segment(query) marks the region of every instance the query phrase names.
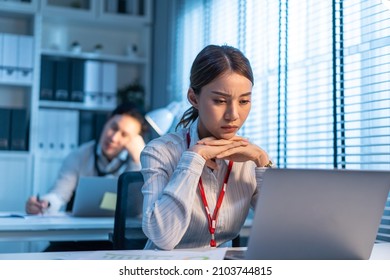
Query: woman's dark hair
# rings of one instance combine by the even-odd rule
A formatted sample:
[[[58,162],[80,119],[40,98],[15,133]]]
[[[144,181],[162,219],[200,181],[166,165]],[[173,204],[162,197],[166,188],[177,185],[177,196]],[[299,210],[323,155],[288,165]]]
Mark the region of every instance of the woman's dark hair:
[[[125,102],[118,105],[111,113],[109,117],[110,118],[111,118],[116,115],[127,115],[134,118],[140,122],[141,126],[141,135],[143,135],[147,131],[148,127],[147,123],[144,117],[145,113],[143,109],[133,103],[129,102]]]
[[[203,87],[222,75],[227,72],[231,71],[245,77],[254,84],[254,80],[251,66],[249,61],[240,50],[231,46],[225,45],[220,46],[216,45],[208,45],[197,55],[191,67],[190,80],[190,86],[196,95],[199,95]],[[198,117],[198,110],[192,106],[186,111],[184,113],[180,121],[177,125],[176,128],[180,126],[186,127]]]

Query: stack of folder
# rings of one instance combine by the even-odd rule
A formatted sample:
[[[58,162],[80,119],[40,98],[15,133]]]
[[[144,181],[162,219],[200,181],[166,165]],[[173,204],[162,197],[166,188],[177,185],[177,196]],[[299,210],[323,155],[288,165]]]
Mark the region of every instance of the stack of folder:
[[[91,140],[98,140],[101,132],[111,112],[99,112],[62,109],[57,109],[41,108],[38,113],[38,127],[37,132],[38,138],[36,150],[39,154],[61,156],[65,156],[82,144]],[[2,119],[5,111],[0,110],[0,116]]]
[[[116,96],[117,88],[117,66],[115,63],[93,60],[87,60],[71,58],[43,55],[41,65],[41,84],[40,99],[43,100],[69,101],[74,102],[83,102],[86,107],[115,107],[117,102]]]
[[[79,110],[67,110],[63,109],[59,110],[55,109],[47,109],[43,108],[39,110],[38,117],[38,129],[37,133],[38,137],[37,146],[37,153],[48,155],[65,156],[78,147],[78,137],[79,115]]]
[[[0,108],[0,118],[1,122],[0,129],[0,150],[8,150],[23,151],[28,150],[29,123],[28,118],[27,110],[23,108]]]
[[[33,79],[32,77],[33,73],[34,51],[34,40],[33,36],[2,33],[0,33],[0,82],[17,83],[31,83]]]

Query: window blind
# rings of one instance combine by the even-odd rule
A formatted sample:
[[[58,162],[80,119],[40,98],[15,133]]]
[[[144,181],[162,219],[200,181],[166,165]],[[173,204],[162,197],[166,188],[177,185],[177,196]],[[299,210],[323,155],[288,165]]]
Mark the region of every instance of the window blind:
[[[390,169],[390,13],[380,1],[364,1],[360,3],[345,0],[342,8],[344,25],[343,32],[343,67],[342,71],[343,79],[343,95],[339,98],[343,98],[343,120],[343,142],[339,147],[345,151],[338,155],[338,165],[347,168],[370,169]]]
[[[246,25],[245,48],[242,49],[250,61],[253,69],[255,83],[252,93],[252,108],[248,118],[241,131],[241,133],[252,141],[266,150],[274,161],[277,161],[280,141],[277,140],[284,137],[284,130],[277,124],[284,123],[284,116],[279,113],[284,102],[279,102],[280,96],[278,89],[280,76],[279,75],[279,53],[281,48],[286,49],[286,41],[282,46],[279,44],[281,35],[285,39],[285,28],[280,33],[282,17],[279,17],[281,6],[277,1],[246,1]]]
[[[175,28],[173,37],[174,39],[171,57],[174,58],[170,83],[172,86],[174,94],[173,95],[175,100],[186,100],[186,96],[189,84],[189,75],[192,63],[199,51],[204,47],[205,43],[204,32],[206,23],[205,14],[206,9],[202,1],[181,1],[177,1],[176,10],[177,18],[174,24]]]
[[[206,39],[207,44],[215,44],[219,45],[226,44],[238,47],[239,29],[239,21],[238,17],[239,13],[238,4],[238,0],[213,0],[209,2],[207,8],[210,10],[205,14],[209,15],[208,24],[205,28],[208,35]]]
[[[340,1],[338,8],[343,20],[340,46],[342,50],[340,57],[337,61],[339,63],[340,75],[338,82],[341,93],[338,114],[338,145],[337,164],[338,168],[390,170],[390,10],[378,0],[376,1]],[[388,199],[377,237],[379,241],[390,241],[390,203]]]

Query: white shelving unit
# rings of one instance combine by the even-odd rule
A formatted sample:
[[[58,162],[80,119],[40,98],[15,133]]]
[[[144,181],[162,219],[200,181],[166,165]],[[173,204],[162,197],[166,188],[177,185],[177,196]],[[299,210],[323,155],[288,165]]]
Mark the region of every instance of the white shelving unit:
[[[37,10],[37,1],[33,1],[20,3],[12,1],[0,1],[0,104],[0,108],[19,109],[25,109],[29,116],[33,110],[35,85],[33,79],[27,81],[20,78],[21,69],[18,61],[13,61],[14,65],[6,65],[5,59],[3,54],[4,42],[4,37],[7,36],[18,43],[20,37],[28,36],[35,43],[35,38],[36,24],[35,13]],[[28,150],[17,151],[11,150],[0,150],[0,176],[2,179],[0,185],[0,211],[7,211],[24,210],[24,203],[31,191],[32,186],[33,158],[32,152]],[[23,250],[26,244],[11,244],[7,243],[1,245],[0,251],[7,250],[12,247]],[[32,61],[30,72],[34,77],[37,59]],[[7,58],[14,56],[21,51],[16,47],[12,55]],[[0,125],[4,128],[6,120],[0,118]],[[8,79],[13,75],[13,80]],[[33,45],[34,50],[35,52],[35,45]]]
[[[47,109],[62,115],[70,114],[76,115],[83,111],[105,112],[113,110],[115,103],[109,106],[97,104],[93,106],[80,102],[45,100],[40,99],[41,81],[41,64],[43,56],[61,59],[76,59],[84,61],[94,61],[114,65],[116,70],[116,85],[118,89],[137,81],[145,88],[145,109],[149,107],[150,93],[150,73],[152,0],[131,0],[127,1],[115,0],[45,0],[13,1],[0,0],[0,34],[9,34],[33,37],[32,81],[2,81],[0,75],[0,108],[25,108],[28,116],[28,148],[24,151],[0,150],[0,176],[4,182],[0,184],[0,211],[24,211],[24,203],[29,195],[40,192],[44,193],[51,185],[65,154],[57,151],[40,150],[40,140],[45,127],[49,131],[48,121],[39,117]],[[62,123],[58,123],[57,133],[78,133],[78,127],[74,127],[74,131],[62,129]],[[82,47],[79,52],[72,51],[71,46],[75,41]],[[103,46],[98,54],[95,49],[96,45]],[[0,57],[2,49],[0,40]],[[0,58],[0,69],[3,65]],[[56,118],[61,122],[61,117]]]

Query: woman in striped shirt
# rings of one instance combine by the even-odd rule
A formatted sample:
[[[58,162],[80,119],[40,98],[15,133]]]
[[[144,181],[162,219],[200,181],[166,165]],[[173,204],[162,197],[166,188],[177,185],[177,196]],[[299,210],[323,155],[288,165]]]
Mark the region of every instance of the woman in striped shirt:
[[[143,229],[148,239],[145,249],[157,248],[167,250],[182,248],[193,248],[229,246],[232,240],[238,235],[250,208],[255,206],[261,183],[264,170],[272,164],[266,152],[246,139],[235,134],[244,123],[250,111],[252,88],[254,83],[252,70],[249,61],[238,49],[228,46],[209,45],[198,54],[193,63],[191,70],[190,85],[187,96],[192,106],[184,114],[175,132],[150,141],[141,154],[142,173],[145,181],[143,188],[144,200]]]

